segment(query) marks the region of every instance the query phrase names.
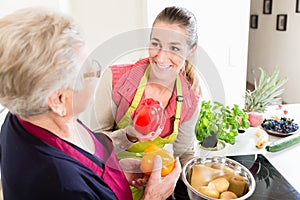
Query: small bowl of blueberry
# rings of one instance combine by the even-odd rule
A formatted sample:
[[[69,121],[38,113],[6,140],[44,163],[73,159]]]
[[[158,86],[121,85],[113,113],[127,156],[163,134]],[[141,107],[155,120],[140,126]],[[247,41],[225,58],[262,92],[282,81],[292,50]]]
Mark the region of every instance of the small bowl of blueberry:
[[[265,131],[272,135],[284,137],[284,136],[288,136],[297,132],[299,128],[299,126],[294,120],[294,119],[286,117],[278,117],[276,118],[265,118],[262,123],[261,126]]]

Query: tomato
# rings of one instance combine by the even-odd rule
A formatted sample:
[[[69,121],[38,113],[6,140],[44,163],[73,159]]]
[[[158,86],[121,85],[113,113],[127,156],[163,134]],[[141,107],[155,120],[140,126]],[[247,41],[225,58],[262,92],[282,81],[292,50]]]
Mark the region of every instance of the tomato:
[[[153,169],[154,161],[155,157],[158,155],[160,155],[162,159],[162,163],[161,176],[163,177],[167,175],[173,170],[175,165],[175,161],[174,159],[167,150],[161,148],[154,144],[150,144],[145,150],[144,153],[144,155],[141,161],[141,167],[140,167],[143,173],[150,175]]]
[[[140,103],[136,110],[133,112],[132,119],[134,126],[135,129],[139,132],[146,135],[152,132],[156,132],[157,128],[158,129],[162,122],[163,114],[163,109],[160,102],[156,101],[151,98],[147,98],[140,102]]]

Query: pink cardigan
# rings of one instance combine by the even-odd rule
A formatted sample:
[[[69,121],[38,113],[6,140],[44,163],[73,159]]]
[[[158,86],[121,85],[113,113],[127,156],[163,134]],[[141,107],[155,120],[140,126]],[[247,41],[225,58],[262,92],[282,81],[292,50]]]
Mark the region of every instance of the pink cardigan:
[[[113,100],[117,106],[116,119],[116,123],[118,123],[124,115],[130,106],[137,89],[139,85],[141,79],[144,74],[145,70],[149,64],[149,58],[144,59],[140,60],[134,64],[120,65],[115,65],[110,67],[112,71],[113,87]],[[190,85],[188,81],[180,73],[180,77],[182,85],[182,93],[184,100],[182,104],[181,119],[179,125],[185,121],[190,119],[194,113],[197,106],[199,102],[199,95],[190,92]],[[166,118],[166,122],[163,130],[160,136],[163,137],[170,135],[173,131],[173,126],[176,107],[176,90],[174,90],[171,98],[168,105],[165,110]],[[144,94],[141,98],[144,99]]]

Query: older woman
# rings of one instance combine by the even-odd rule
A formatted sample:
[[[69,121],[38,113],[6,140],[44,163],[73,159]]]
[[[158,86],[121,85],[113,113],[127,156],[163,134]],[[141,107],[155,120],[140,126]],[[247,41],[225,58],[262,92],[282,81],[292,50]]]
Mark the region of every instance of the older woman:
[[[155,161],[155,165],[158,169],[153,172],[149,179],[138,174],[124,174],[116,158],[110,139],[103,134],[97,135],[97,140],[92,132],[77,119],[78,115],[85,110],[90,101],[97,79],[100,75],[100,68],[97,62],[90,59],[86,52],[85,46],[77,27],[71,19],[63,15],[36,8],[29,8],[18,11],[1,19],[0,21],[0,103],[10,110],[1,129],[1,169],[3,190],[5,199],[52,199],[132,199],[128,181],[137,187],[148,180],[144,199],[164,199],[171,194],[180,173],[181,168],[178,159],[175,168],[168,177],[160,177],[161,160],[158,156]]]

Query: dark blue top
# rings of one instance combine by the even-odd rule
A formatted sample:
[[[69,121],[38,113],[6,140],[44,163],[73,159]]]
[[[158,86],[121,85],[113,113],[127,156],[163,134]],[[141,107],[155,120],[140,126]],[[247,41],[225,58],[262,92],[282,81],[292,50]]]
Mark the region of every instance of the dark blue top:
[[[106,199],[117,199],[113,192],[104,181],[91,170],[79,162],[63,152],[51,146],[30,134],[21,126],[16,116],[9,113],[8,114],[1,129],[0,139],[1,161],[1,175],[3,191],[5,200],[78,200],[89,199],[93,200]],[[105,167],[101,161],[97,162],[100,167]],[[84,153],[88,156],[87,152],[81,151]]]

